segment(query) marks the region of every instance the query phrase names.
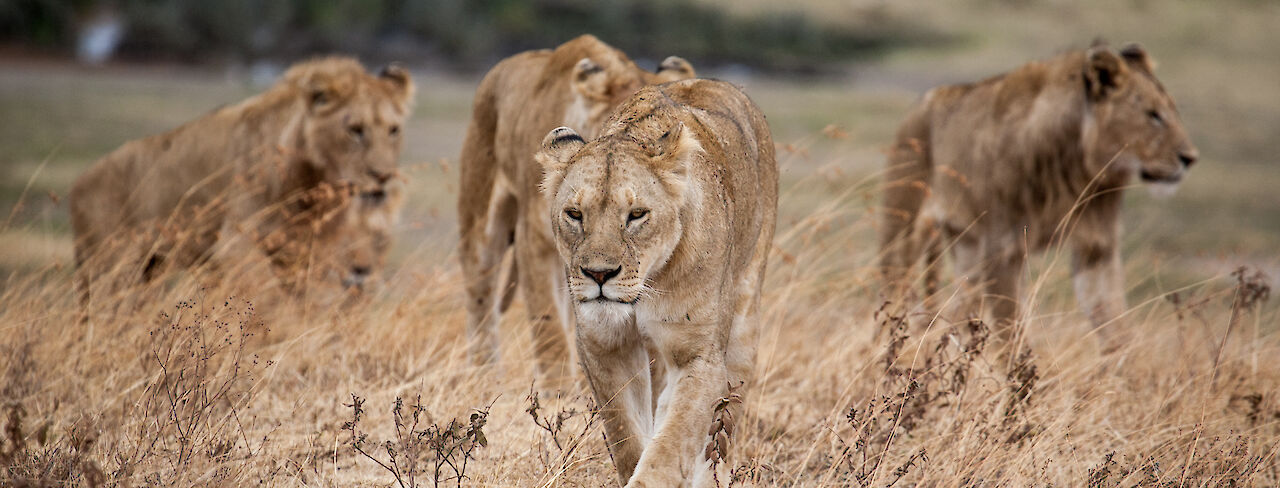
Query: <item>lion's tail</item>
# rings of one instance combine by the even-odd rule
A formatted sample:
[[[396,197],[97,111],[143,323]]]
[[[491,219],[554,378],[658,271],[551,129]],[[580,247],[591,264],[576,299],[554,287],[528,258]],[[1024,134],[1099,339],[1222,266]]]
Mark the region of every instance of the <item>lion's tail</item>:
[[[914,231],[923,204],[930,192],[929,187],[933,171],[933,162],[931,157],[929,107],[926,96],[926,102],[919,104],[901,125],[889,154],[884,180],[880,213],[880,265],[882,276],[888,289],[900,291],[904,289],[911,268],[925,250]]]

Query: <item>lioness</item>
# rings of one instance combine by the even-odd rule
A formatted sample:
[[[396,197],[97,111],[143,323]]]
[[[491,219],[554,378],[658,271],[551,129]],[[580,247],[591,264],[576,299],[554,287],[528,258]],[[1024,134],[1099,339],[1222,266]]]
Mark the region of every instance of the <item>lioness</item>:
[[[571,126],[592,138],[609,111],[644,85],[694,77],[693,68],[685,60],[671,56],[660,65],[656,74],[640,70],[625,54],[590,35],[580,36],[552,50],[530,51],[506,58],[489,71],[476,90],[472,117],[460,156],[461,175],[458,209],[461,265],[467,289],[468,333],[477,363],[495,362],[498,356],[497,326],[509,297],[511,283],[498,288],[498,269],[508,248],[514,245],[514,260],[520,271],[507,273],[519,288],[534,326],[533,334],[540,370],[557,386],[569,375],[571,353],[566,339],[569,329],[561,284],[563,280],[546,220],[546,205],[538,189],[542,176],[540,167],[531,160],[543,135],[557,126]]]
[[[89,262],[95,252],[120,253],[137,258],[145,281],[165,267],[187,267],[213,257],[217,262],[241,262],[254,256],[268,258],[286,244],[290,225],[326,214],[332,198],[314,198],[318,193],[350,191],[352,186],[364,191],[381,186],[396,173],[401,145],[401,127],[409,114],[414,88],[408,72],[392,65],[374,77],[354,59],[333,57],[296,64],[270,89],[241,103],[216,110],[167,133],[128,142],[96,163],[77,179],[69,195],[81,300],[87,304],[90,280],[110,259],[101,259],[98,267]],[[104,246],[109,239],[122,245]]]
[[[929,257],[924,281],[929,295],[936,289],[936,262],[944,246],[951,246],[958,275],[976,284],[976,290],[994,301],[987,309],[1005,336],[1017,312],[1019,279],[1026,253],[1062,242],[1070,248],[1077,301],[1095,328],[1107,323],[1125,310],[1122,266],[1119,255],[1119,216],[1123,189],[1134,175],[1149,183],[1176,184],[1198,157],[1173,102],[1153,73],[1154,64],[1143,49],[1133,44],[1117,52],[1101,45],[1022,66],[1011,72],[976,83],[940,87],[929,91],[900,127],[888,163],[881,232],[882,271],[893,286],[901,287],[909,270],[923,253]]]
[[[710,80],[688,80],[642,89],[611,115],[600,138],[588,143],[572,129],[561,127],[547,135],[536,158],[545,169],[544,183],[556,248],[563,260],[576,327],[577,351],[603,417],[608,445],[620,479],[627,486],[709,485],[711,478],[704,451],[717,400],[750,380],[754,366],[760,291],[776,222],[778,181],[773,142],[763,114],[746,95],[729,83]]]

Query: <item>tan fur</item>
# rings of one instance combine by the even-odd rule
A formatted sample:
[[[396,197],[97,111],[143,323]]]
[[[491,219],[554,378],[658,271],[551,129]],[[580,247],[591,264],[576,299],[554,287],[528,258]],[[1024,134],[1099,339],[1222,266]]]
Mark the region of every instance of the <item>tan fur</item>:
[[[1176,183],[1198,154],[1184,130],[1172,100],[1150,70],[1154,65],[1137,45],[1117,53],[1102,45],[1025,65],[1006,74],[977,83],[939,87],[929,92],[900,128],[888,162],[881,231],[882,269],[891,286],[901,291],[909,271],[923,254],[927,259],[924,281],[929,294],[937,288],[936,262],[945,246],[952,248],[958,276],[974,286],[977,300],[989,300],[990,318],[1005,326],[1017,317],[1018,285],[1026,254],[1063,242],[1071,250],[1078,302],[1095,327],[1114,320],[1125,308],[1119,250],[1119,214],[1123,189],[1135,175],[1152,182]]]
[[[606,437],[619,478],[627,486],[712,486],[705,450],[717,400],[728,393],[728,387],[749,384],[754,368],[760,290],[776,222],[778,181],[773,142],[764,116],[745,94],[728,83],[709,80],[688,80],[642,89],[611,116],[600,139],[587,143],[568,127],[548,134],[537,157],[544,167],[551,225],[566,274],[580,360],[603,415]]]
[[[71,215],[82,300],[88,301],[88,285],[98,267],[89,263],[95,253],[108,253],[100,261],[112,261],[123,248],[139,249],[126,254],[140,256],[145,280],[164,268],[187,267],[213,257],[216,264],[228,266],[258,257],[270,259],[297,229],[332,213],[335,194],[378,187],[395,175],[401,146],[400,127],[409,115],[414,86],[407,72],[393,65],[377,76],[368,74],[357,61],[347,58],[327,58],[296,64],[269,90],[238,104],[222,108],[168,132],[126,143],[100,160],[77,179],[70,193]]]
[[[461,248],[460,259],[467,284],[468,333],[473,345],[473,356],[480,364],[495,361],[498,356],[497,325],[515,283],[498,287],[499,267],[508,248],[514,247],[513,269],[505,274],[516,280],[534,327],[533,333],[539,365],[553,387],[559,387],[572,371],[566,336],[571,328],[563,308],[566,302],[560,286],[563,280],[550,233],[545,223],[546,206],[538,189],[542,171],[531,159],[545,133],[558,126],[567,125],[593,137],[610,110],[644,85],[695,76],[691,65],[676,56],[665,60],[656,74],[640,70],[625,54],[586,34],[551,50],[530,51],[507,58],[490,70],[477,89],[472,116],[461,155],[461,180],[458,206]]]
[[[393,240],[394,227],[398,224],[404,201],[402,184],[397,181],[387,182],[384,189],[376,189],[356,194],[343,204],[337,215],[324,223],[314,235],[308,249],[301,249],[296,253],[278,253],[274,262],[280,269],[289,270],[297,281],[309,279],[308,295],[331,296],[333,291],[340,291],[349,298],[360,298],[371,292],[385,265]]]

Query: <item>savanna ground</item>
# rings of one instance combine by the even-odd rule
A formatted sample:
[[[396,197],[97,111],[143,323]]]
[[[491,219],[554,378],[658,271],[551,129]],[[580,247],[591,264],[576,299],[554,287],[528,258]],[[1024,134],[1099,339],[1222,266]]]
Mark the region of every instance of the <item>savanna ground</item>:
[[[783,177],[779,226],[765,289],[757,381],[746,393],[746,418],[738,420],[730,483],[811,486],[1277,486],[1280,482],[1280,330],[1275,303],[1264,300],[1280,273],[1280,174],[1274,166],[1279,144],[1280,8],[1271,3],[1053,2],[981,2],[936,13],[932,2],[843,2],[812,0],[804,5],[833,22],[856,15],[905,15],[957,36],[952,44],[894,51],[880,60],[853,64],[850,77],[801,81],[733,76],[763,108],[776,132]],[[403,160],[409,201],[384,284],[361,306],[346,311],[241,293],[240,282],[209,283],[192,274],[179,274],[95,311],[91,327],[79,325],[70,281],[71,247],[64,195],[78,172],[121,142],[165,129],[256,91],[239,78],[212,70],[159,66],[113,66],[90,70],[50,61],[8,60],[0,71],[0,406],[0,485],[84,484],[149,485],[361,485],[612,486],[611,463],[585,392],[530,394],[534,376],[529,335],[517,312],[504,325],[503,361],[493,369],[474,368],[466,358],[455,232],[456,160],[476,77],[418,71],[419,98]],[[874,283],[876,182],[884,148],[907,106],[932,84],[983,77],[1093,39],[1140,40],[1160,63],[1159,72],[1203,155],[1176,196],[1157,200],[1136,187],[1127,198],[1125,253],[1133,344],[1104,357],[1072,299],[1066,257],[1055,251],[1030,262],[1023,354],[1006,361],[984,352],[985,327],[919,315],[878,299]],[[740,8],[767,9],[775,2],[751,2]]]

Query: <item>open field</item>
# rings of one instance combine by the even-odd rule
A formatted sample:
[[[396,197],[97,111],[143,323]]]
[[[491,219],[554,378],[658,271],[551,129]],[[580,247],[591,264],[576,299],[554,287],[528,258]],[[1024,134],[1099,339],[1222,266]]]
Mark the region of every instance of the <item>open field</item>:
[[[1170,12],[1162,2],[1051,2],[1032,8],[1021,2],[976,2],[972,10],[932,12],[933,2],[840,2],[810,0],[801,4],[836,22],[844,15],[907,15],[964,38],[954,46],[899,50],[840,79],[782,80],[728,73],[760,104],[773,127],[783,174],[779,225],[765,290],[757,383],[749,390],[732,461],[734,483],[765,486],[1098,486],[1280,486],[1280,307],[1261,296],[1280,276],[1280,173],[1274,165],[1280,150],[1280,32],[1280,7],[1265,2],[1180,3]],[[196,274],[181,274],[94,312],[93,327],[80,326],[70,282],[71,247],[64,195],[79,171],[124,141],[168,128],[258,90],[220,71],[161,66],[74,67],[53,61],[0,61],[0,259],[0,426],[0,486],[33,479],[73,479],[73,484],[176,485],[395,486],[396,476],[351,448],[352,433],[368,433],[364,451],[387,464],[386,440],[398,440],[393,405],[438,444],[422,446],[410,469],[400,441],[394,443],[403,485],[431,486],[437,468],[447,478],[466,457],[464,486],[614,486],[612,466],[585,392],[540,392],[537,422],[529,413],[534,357],[519,303],[503,327],[503,361],[493,369],[474,368],[465,356],[463,296],[455,253],[456,162],[477,76],[416,71],[419,97],[402,162],[410,194],[384,285],[362,306],[339,312],[322,303],[301,304],[246,292],[245,282],[205,282]],[[873,282],[876,186],[884,148],[907,107],[930,85],[991,75],[1029,59],[1087,43],[1096,35],[1145,43],[1203,155],[1175,196],[1157,200],[1138,187],[1127,196],[1124,254],[1134,343],[1115,355],[1103,356],[1072,298],[1066,253],[1050,252],[1027,269],[1026,355],[1007,360],[983,353],[985,329],[883,307]],[[487,443],[452,442],[428,424],[447,428],[452,418],[482,428]],[[352,428],[354,400],[363,400],[363,414]]]

